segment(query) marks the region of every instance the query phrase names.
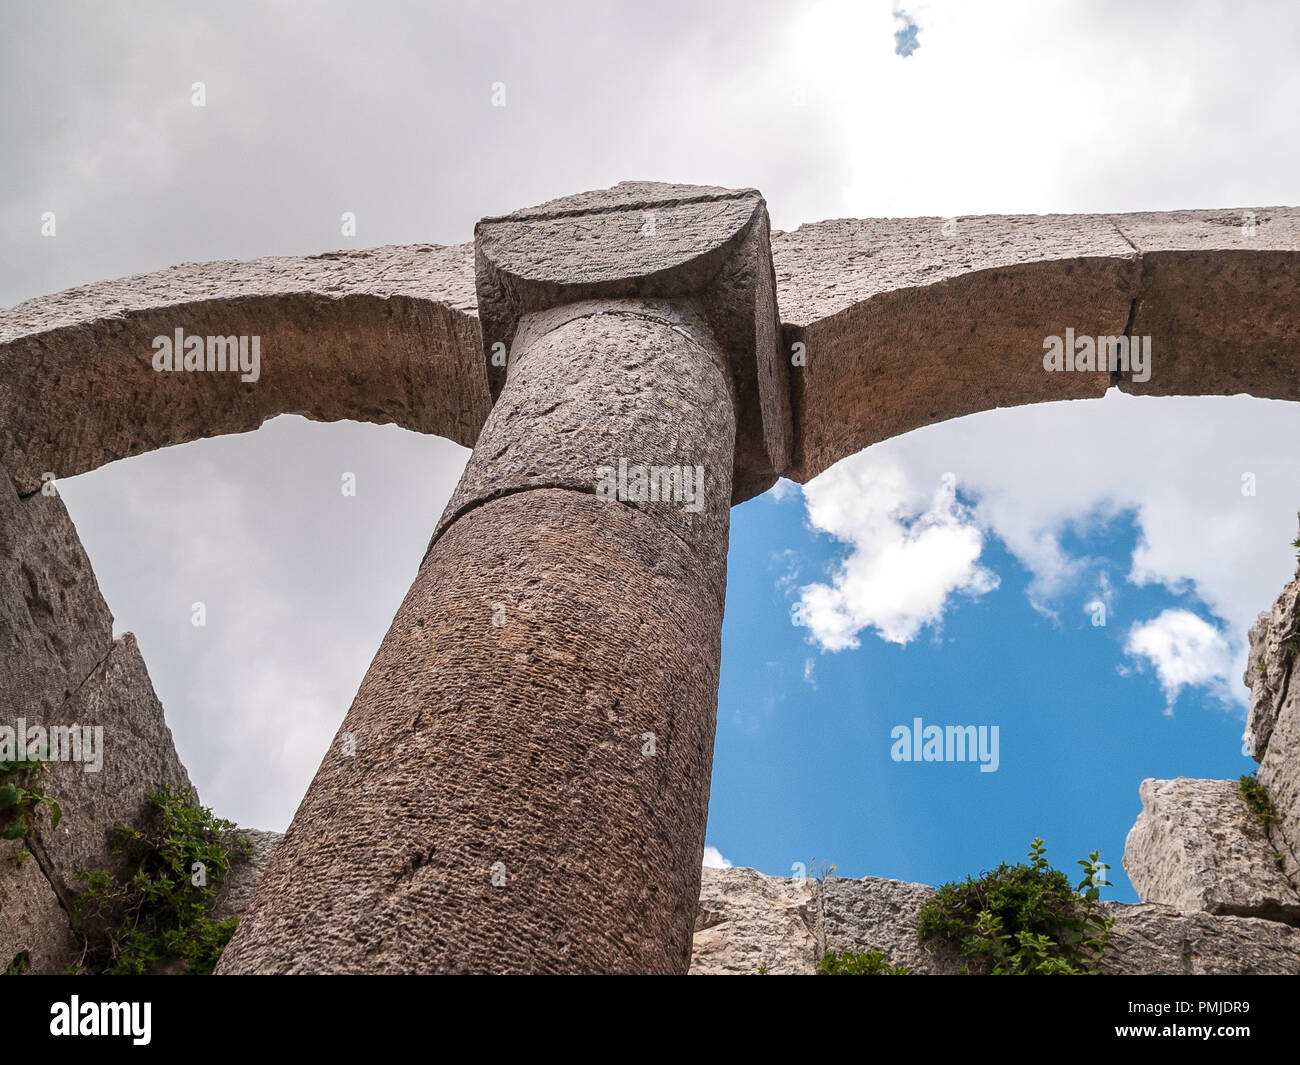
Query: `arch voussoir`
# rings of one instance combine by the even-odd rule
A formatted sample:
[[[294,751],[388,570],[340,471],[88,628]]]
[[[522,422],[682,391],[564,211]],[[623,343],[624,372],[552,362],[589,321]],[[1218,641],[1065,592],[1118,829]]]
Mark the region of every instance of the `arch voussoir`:
[[[22,495],[39,488],[43,474],[67,477],[127,456],[203,437],[249,431],[283,412],[321,420],[347,419],[396,424],[472,446],[490,408],[475,299],[472,246],[413,245],[310,257],[185,264],[159,272],[71,289],[0,311],[0,459]],[[156,338],[176,339],[200,337],[205,359],[217,337],[216,354],[225,355],[227,338],[245,341],[243,369],[191,372],[155,369]]]
[[[1004,406],[1101,396],[1111,385],[1149,395],[1214,395],[1244,392],[1267,398],[1300,399],[1300,367],[1294,355],[1300,340],[1300,211],[1294,207],[1120,215],[1044,215],[898,219],[831,220],[772,235],[785,352],[792,362],[790,391],[795,431],[790,477],[803,482],[868,445],[934,422]],[[1049,338],[1151,338],[1152,362],[1144,380],[1105,365],[1069,372],[1048,372],[1044,365],[1045,341]]]

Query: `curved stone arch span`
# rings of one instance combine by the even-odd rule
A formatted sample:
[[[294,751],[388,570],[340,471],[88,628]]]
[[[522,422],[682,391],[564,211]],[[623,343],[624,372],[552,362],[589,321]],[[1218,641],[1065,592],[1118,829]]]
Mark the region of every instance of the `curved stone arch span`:
[[[490,407],[474,292],[472,244],[447,247],[420,245],[292,258],[186,264],[162,271],[73,289],[0,311],[0,460],[22,495],[41,487],[42,475],[73,476],[120,458],[205,437],[251,431],[278,414],[295,413],[320,421],[349,420],[390,423],[472,447]],[[210,339],[258,338],[258,379],[246,381],[238,371],[160,372],[153,367],[155,337],[175,338],[177,331],[203,341],[205,361]]]
[[[828,221],[773,235],[773,251],[786,352],[802,342],[807,366],[790,374],[795,448],[788,477],[803,482],[869,445],[942,420],[1006,406],[1100,396],[1113,385],[1133,394],[1198,396],[1246,393],[1261,398],[1300,400],[1300,208],[1281,208],[1118,215],[1002,216]],[[1151,337],[1151,364],[1146,382],[1107,370],[1046,373],[1044,341],[1069,329],[1077,337]]]
[[[1217,395],[1245,393],[1262,398],[1300,400],[1300,208],[1277,208],[1144,214],[833,220],[771,234],[782,349],[789,372],[793,454],[783,475],[802,482],[871,444],[937,421],[1004,406],[1101,396],[1112,384],[1139,395]],[[474,246],[399,246],[307,257],[196,264],[76,288],[0,311],[0,460],[23,495],[39,487],[43,473],[67,477],[127,456],[203,437],[249,431],[280,413],[396,424],[472,447],[492,405],[475,292]],[[251,383],[232,373],[157,373],[151,364],[155,336],[259,336],[262,377]],[[1145,383],[1107,371],[1046,373],[1043,341],[1068,329],[1077,337],[1152,337],[1151,374]],[[745,498],[769,487],[771,475],[750,482]]]

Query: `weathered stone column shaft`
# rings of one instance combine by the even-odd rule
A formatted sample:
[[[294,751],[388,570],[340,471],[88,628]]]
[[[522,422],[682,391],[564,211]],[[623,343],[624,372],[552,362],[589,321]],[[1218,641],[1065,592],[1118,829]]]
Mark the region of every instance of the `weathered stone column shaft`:
[[[716,706],[736,418],[725,354],[689,304],[603,299],[525,315],[511,349],[508,378],[418,574],[219,968],[219,972],[686,972],[699,887]]]

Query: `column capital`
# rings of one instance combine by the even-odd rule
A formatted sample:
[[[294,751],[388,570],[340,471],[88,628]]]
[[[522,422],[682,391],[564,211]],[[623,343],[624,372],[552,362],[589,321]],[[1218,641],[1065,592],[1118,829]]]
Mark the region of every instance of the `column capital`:
[[[494,401],[505,383],[506,363],[523,315],[583,300],[626,297],[691,300],[702,311],[729,361],[737,420],[733,502],[740,502],[764,491],[789,464],[792,437],[787,365],[782,357],[768,217],[764,200],[756,190],[627,181],[608,189],[585,192],[478,222],[475,231],[476,284],[489,382]]]

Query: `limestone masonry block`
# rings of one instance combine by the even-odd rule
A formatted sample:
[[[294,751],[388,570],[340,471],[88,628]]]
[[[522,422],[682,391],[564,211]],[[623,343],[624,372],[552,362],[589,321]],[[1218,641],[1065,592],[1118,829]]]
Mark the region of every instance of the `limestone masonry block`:
[[[628,181],[610,189],[580,194],[478,223],[476,269],[485,353],[494,397],[504,385],[507,369],[499,355],[513,346],[521,319],[529,313],[592,299],[625,298],[691,300],[709,324],[730,365],[736,415],[734,502],[740,502],[767,489],[788,464],[791,438],[787,364],[778,351],[779,326],[766,206],[758,192]],[[557,383],[555,397],[565,395]]]
[[[1143,902],[1170,906],[1181,911],[1258,917],[1293,922],[1300,920],[1300,893],[1283,872],[1278,852],[1263,825],[1242,799],[1237,782],[1178,778],[1174,780],[1143,780],[1140,790],[1143,809],[1127,838],[1123,865]]]

